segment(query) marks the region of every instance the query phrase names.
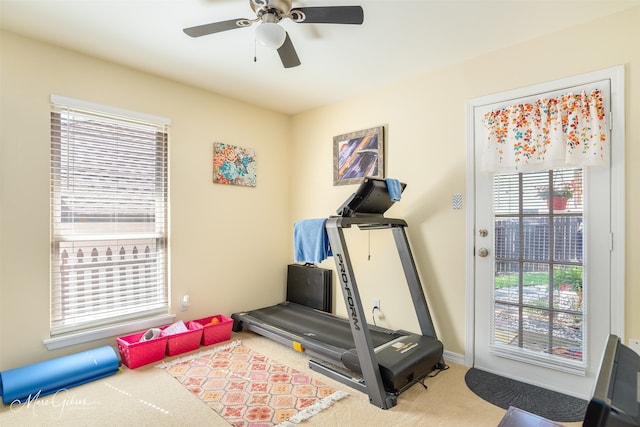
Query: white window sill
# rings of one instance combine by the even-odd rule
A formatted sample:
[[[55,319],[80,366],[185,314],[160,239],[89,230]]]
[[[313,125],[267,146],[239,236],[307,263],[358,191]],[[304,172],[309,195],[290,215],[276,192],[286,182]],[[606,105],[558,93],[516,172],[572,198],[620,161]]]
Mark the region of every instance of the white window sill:
[[[166,314],[125,323],[98,328],[86,331],[62,335],[43,340],[43,342],[48,350],[52,350],[66,347],[84,343],[101,339],[124,335],[130,333],[141,331],[154,327],[165,325],[173,322],[175,318],[175,314]]]
[[[493,344],[488,351],[494,355],[522,362],[557,370],[563,372],[580,376],[586,376],[586,362],[576,361],[561,358],[547,354],[516,348],[502,344]]]

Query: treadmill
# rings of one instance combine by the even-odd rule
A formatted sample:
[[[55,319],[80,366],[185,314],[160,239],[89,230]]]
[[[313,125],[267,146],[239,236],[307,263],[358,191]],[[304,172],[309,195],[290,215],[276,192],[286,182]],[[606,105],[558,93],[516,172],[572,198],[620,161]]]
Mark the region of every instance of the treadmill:
[[[443,357],[443,345],[437,338],[424,293],[411,252],[405,230],[407,225],[404,220],[384,217],[383,213],[393,205],[384,179],[366,177],[356,192],[348,198],[338,210],[336,216],[328,217],[325,227],[336,266],[336,271],[347,309],[347,319],[322,310],[291,302],[287,302],[251,311],[232,314],[234,331],[249,330],[308,354],[312,359],[308,362],[311,369],[368,394],[371,403],[385,410],[397,405],[397,396],[417,382],[421,382],[433,371],[447,369]],[[420,328],[420,334],[399,330],[392,330],[367,324],[354,273],[347,249],[343,230],[354,225],[363,230],[390,230],[393,234]],[[407,184],[401,183],[401,192]]]

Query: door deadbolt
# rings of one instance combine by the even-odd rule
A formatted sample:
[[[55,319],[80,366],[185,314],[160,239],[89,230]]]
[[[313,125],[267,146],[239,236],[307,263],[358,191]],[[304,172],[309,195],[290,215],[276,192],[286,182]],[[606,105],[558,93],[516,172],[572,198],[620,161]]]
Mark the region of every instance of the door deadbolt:
[[[486,248],[480,248],[478,251],[478,255],[481,257],[487,257],[489,253],[488,249]]]
[[[487,237],[488,235],[488,230],[486,229],[480,229],[479,232],[480,237]]]

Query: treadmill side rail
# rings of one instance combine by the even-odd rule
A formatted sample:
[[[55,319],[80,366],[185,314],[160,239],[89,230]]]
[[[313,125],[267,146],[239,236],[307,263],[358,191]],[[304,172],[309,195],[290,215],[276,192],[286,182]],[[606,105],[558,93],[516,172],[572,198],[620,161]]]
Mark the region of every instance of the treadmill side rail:
[[[390,408],[387,398],[387,393],[384,388],[380,371],[374,352],[374,347],[372,343],[368,326],[358,290],[355,284],[354,275],[342,229],[337,226],[337,218],[329,218],[325,225],[336,265],[338,279],[343,295],[358,357],[367,392],[371,403],[383,409]]]
[[[309,360],[308,364],[311,369],[339,382],[364,393],[368,393],[367,387],[362,380],[347,375],[341,372],[314,360]],[[385,401],[383,409],[387,409],[397,405],[397,395],[392,393],[387,393],[385,397]]]
[[[375,217],[330,217],[327,221],[325,226],[332,250],[339,282],[341,287],[361,369],[370,403],[387,410],[397,403],[396,394],[385,391],[379,364],[372,344],[370,334],[349,255],[346,246],[343,230],[357,224],[360,229],[382,229],[391,228],[400,258],[407,283],[423,336],[437,340],[435,331],[426,300],[409,246],[405,231],[406,221],[379,216]]]
[[[435,339],[437,338],[423,288],[420,282],[416,266],[411,251],[404,227],[394,227],[392,230],[410,292],[422,335]]]

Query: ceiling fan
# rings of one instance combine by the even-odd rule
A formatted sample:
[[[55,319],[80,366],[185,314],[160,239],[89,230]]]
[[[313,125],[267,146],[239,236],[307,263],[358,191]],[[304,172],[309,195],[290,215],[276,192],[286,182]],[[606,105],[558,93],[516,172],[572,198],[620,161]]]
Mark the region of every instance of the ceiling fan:
[[[248,27],[255,23],[260,23],[256,30],[256,39],[262,44],[277,50],[284,67],[291,68],[300,65],[300,61],[289,35],[279,23],[282,19],[287,18],[297,23],[311,23],[352,24],[358,25],[362,24],[364,19],[362,6],[344,6],[292,7],[292,0],[249,0],[251,7],[256,15],[255,19],[240,18],[201,25],[182,29],[186,34],[192,37],[198,37],[239,28]]]

